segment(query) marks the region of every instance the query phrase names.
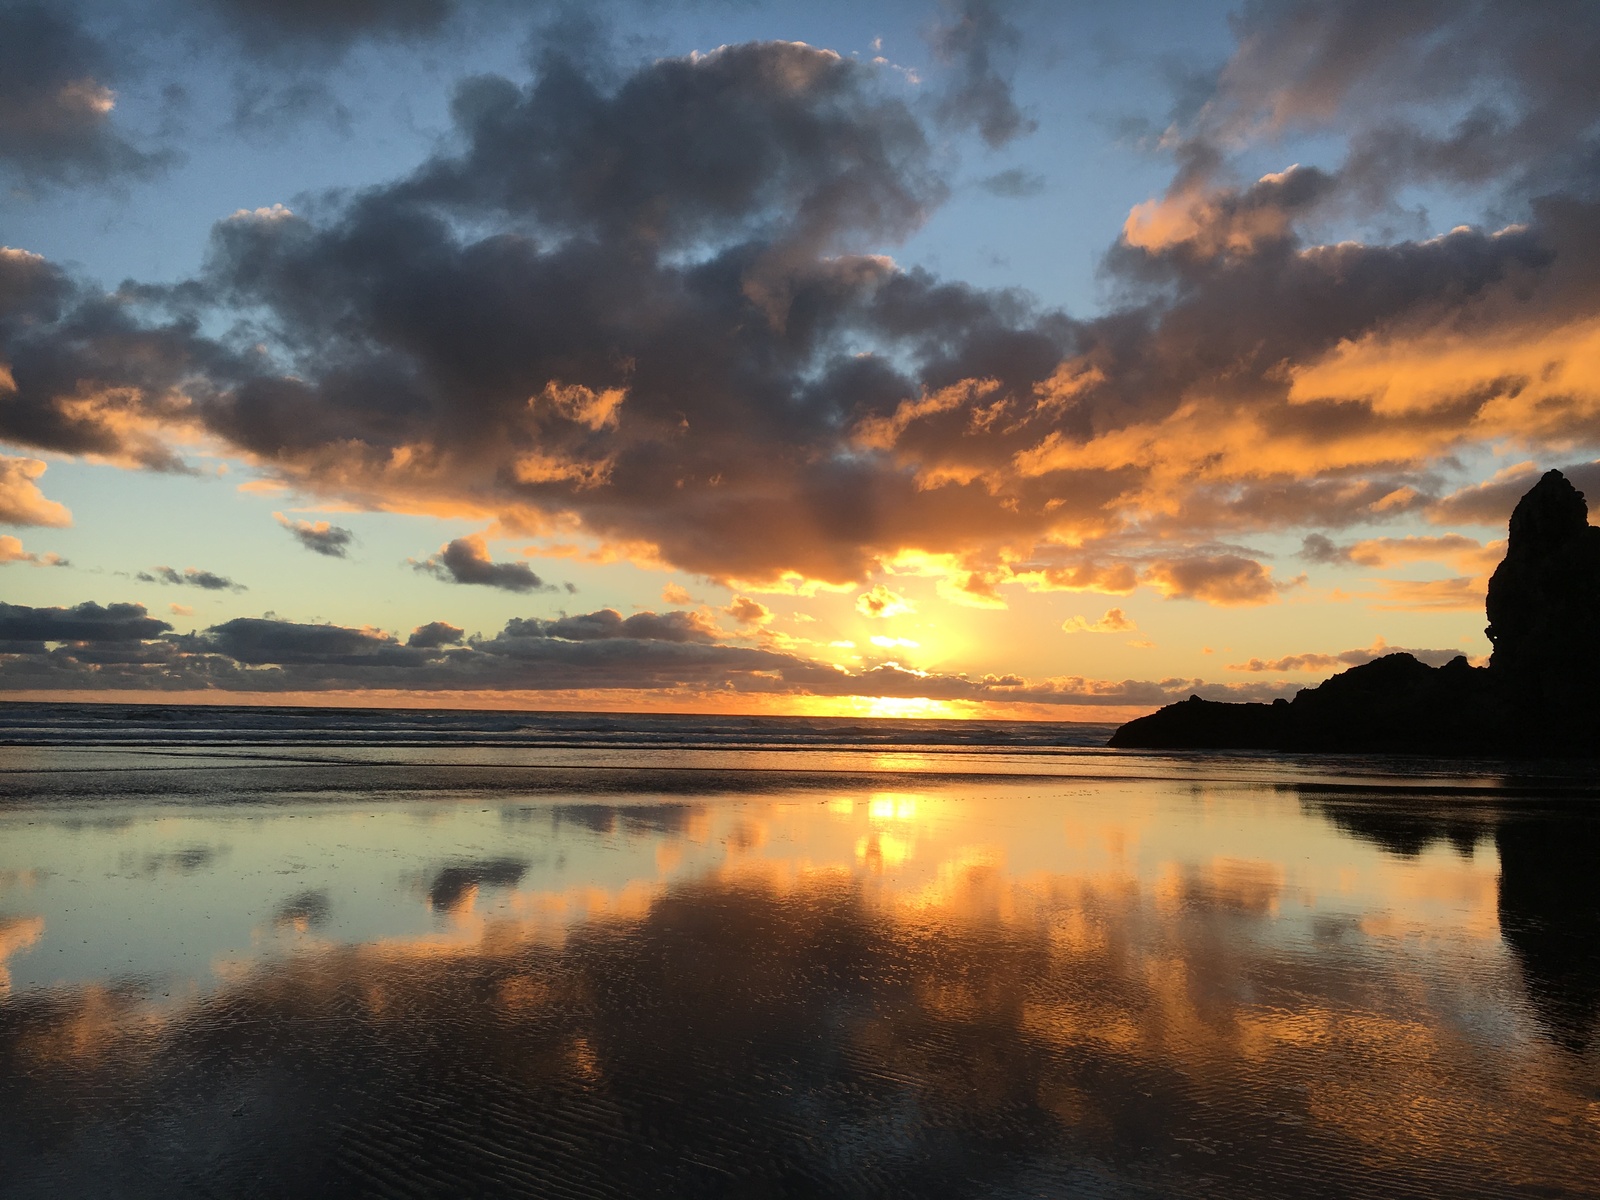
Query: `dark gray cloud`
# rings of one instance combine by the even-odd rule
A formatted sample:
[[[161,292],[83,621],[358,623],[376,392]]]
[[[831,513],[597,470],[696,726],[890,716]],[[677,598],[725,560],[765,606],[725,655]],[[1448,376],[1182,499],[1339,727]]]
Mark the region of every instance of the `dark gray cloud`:
[[[1594,199],[1596,156],[1600,151],[1600,85],[1590,67],[1600,53],[1600,10],[1582,0],[1561,0],[1530,6],[1511,0],[1428,0],[1397,6],[1374,0],[1320,0],[1316,3],[1250,3],[1234,18],[1238,48],[1186,120],[1180,158],[1191,165],[1220,162],[1222,146],[1267,135],[1333,131],[1344,140],[1347,153],[1335,172],[1340,198],[1375,208],[1395,207],[1402,189],[1414,183],[1493,189],[1513,201],[1561,190]]]
[[[282,513],[274,513],[275,519],[305,548],[323,556],[339,558],[345,558],[354,539],[353,531],[323,521],[313,522],[285,517]]]
[[[1306,561],[1326,565],[1335,565],[1350,562],[1350,548],[1338,544],[1326,535],[1319,533],[1311,533],[1304,538],[1298,557]]]
[[[435,621],[416,628],[407,639],[407,646],[415,649],[432,650],[459,643],[463,640],[464,630],[445,622]]]
[[[716,626],[697,613],[679,610],[664,613],[640,612],[625,618],[615,609],[606,608],[594,612],[548,620],[533,619],[529,620],[513,619],[506,627],[506,636],[558,638],[573,641],[591,641],[623,638],[651,641],[711,643],[719,639]]]
[[[165,290],[127,285],[112,294],[71,279],[60,268],[24,251],[0,248],[0,362],[7,364],[12,386],[0,411],[0,440],[59,453],[100,457],[124,465],[163,470],[186,470],[180,457],[163,439],[174,430],[194,426],[191,398],[204,399],[212,389],[207,378],[228,379],[234,359],[227,350],[197,335],[198,318],[182,299],[194,289]]]
[[[1035,129],[1037,123],[1024,114],[1016,102],[1010,72],[1023,44],[1022,30],[1009,18],[1007,0],[950,0],[941,20],[928,32],[928,42],[935,58],[949,68],[954,78],[938,101],[937,111],[942,122],[957,127],[975,129],[989,146],[998,147]]]
[[[65,4],[0,3],[0,171],[10,171],[22,185],[93,183],[152,174],[170,162],[170,154],[143,151],[116,129],[113,117],[116,96],[109,86],[117,56],[77,23],[73,10]]]
[[[258,53],[293,53],[332,58],[362,39],[415,39],[436,36],[460,6],[460,0],[184,0],[186,7],[215,19],[239,38],[247,48]]]
[[[979,186],[994,195],[1005,198],[1024,198],[1042,194],[1046,187],[1045,177],[1018,167],[1004,170],[979,180]]]
[[[828,247],[847,233],[897,237],[913,230],[944,193],[920,125],[903,103],[880,93],[876,69],[794,42],[729,45],[695,58],[667,58],[645,65],[609,92],[570,57],[551,56],[533,86],[524,89],[501,77],[481,77],[462,84],[453,105],[465,152],[433,161],[400,190],[401,196],[475,209],[496,209],[564,231],[657,247],[761,237]]]
[[[135,576],[139,581],[171,585],[190,586],[212,591],[229,590],[241,592],[249,589],[226,577],[209,571],[189,567],[180,572],[170,566],[157,566],[150,572],[140,572]]]
[[[415,569],[458,584],[487,586],[519,593],[555,590],[554,586],[546,583],[527,563],[495,562],[490,559],[484,537],[474,535],[453,540],[428,560],[412,561]]]
[[[0,603],[0,642],[8,645],[53,642],[122,643],[154,639],[171,630],[170,624],[150,617],[142,604],[116,603],[105,607],[93,602],[86,602],[71,608],[41,608]]]
[[[210,651],[248,666],[275,665],[314,665],[323,667],[412,666],[425,660],[421,652],[402,646],[390,636],[367,629],[356,629],[327,624],[302,624],[267,618],[237,618],[208,629],[203,634],[182,643],[185,648]]]

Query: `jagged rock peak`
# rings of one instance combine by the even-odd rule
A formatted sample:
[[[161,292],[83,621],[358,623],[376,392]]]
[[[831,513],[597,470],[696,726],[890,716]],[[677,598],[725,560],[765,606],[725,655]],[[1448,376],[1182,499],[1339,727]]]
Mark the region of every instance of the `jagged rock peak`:
[[[1552,469],[1544,474],[1535,486],[1520,499],[1510,519],[1508,554],[1541,553],[1581,534],[1588,525],[1587,506],[1584,495],[1558,470]]]
[[[1511,518],[1507,555],[1490,578],[1486,598],[1487,634],[1494,647],[1490,665],[1507,696],[1526,714],[1538,713],[1538,719],[1568,725],[1597,708],[1597,684],[1600,680],[1600,528],[1589,526],[1584,497],[1559,471],[1550,471],[1519,501]]]

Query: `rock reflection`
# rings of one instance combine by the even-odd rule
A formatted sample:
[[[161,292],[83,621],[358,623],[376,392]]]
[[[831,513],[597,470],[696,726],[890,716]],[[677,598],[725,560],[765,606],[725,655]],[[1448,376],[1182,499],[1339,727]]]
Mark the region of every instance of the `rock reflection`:
[[[1530,996],[1544,1025],[1561,1044],[1580,1055],[1592,1045],[1600,1012],[1600,819],[1572,814],[1564,819],[1507,819],[1498,826],[1494,839],[1500,855],[1499,908],[1503,934],[1522,967]]]
[[[1600,1016],[1600,817],[1588,800],[1554,796],[1520,798],[1506,803],[1468,793],[1421,803],[1414,798],[1361,797],[1339,801],[1317,800],[1313,804],[1341,829],[1403,857],[1414,858],[1434,844],[1446,843],[1468,858],[1480,843],[1492,841],[1500,859],[1496,893],[1500,932],[1521,969],[1527,993],[1542,1027],[1555,1042],[1580,1055],[1591,1046]]]

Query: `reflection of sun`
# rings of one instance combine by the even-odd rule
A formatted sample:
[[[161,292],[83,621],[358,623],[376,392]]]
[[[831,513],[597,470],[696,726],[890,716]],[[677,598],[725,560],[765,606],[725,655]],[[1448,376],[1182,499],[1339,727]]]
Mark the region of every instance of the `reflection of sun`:
[[[870,817],[876,821],[892,820],[907,821],[915,819],[917,811],[917,800],[915,796],[899,794],[885,793],[876,795],[871,799],[869,809]]]

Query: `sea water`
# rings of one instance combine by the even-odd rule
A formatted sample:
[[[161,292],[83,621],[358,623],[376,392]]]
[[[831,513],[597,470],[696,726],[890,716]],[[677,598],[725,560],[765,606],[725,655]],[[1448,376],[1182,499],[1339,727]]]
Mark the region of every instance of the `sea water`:
[[[1600,789],[1582,764],[1106,751],[1104,725],[547,714],[0,705],[0,1196],[720,1196],[1493,1197],[1600,1195]]]

